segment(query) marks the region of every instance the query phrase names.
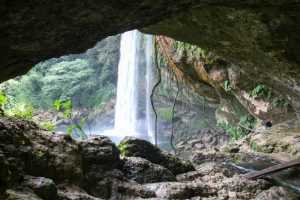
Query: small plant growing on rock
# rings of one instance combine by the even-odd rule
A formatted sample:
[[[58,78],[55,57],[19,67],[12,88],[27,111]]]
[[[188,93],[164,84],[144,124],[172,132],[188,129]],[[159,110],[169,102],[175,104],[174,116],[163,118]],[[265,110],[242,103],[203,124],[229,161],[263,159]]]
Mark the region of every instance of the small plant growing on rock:
[[[229,81],[230,80],[227,80],[225,81],[223,87],[224,85],[224,89],[226,92],[230,92],[232,89],[232,87]]]
[[[240,120],[239,124],[247,129],[253,129],[255,127],[256,123],[256,118],[250,114],[247,114],[243,116],[240,119]]]
[[[40,128],[48,131],[54,131],[54,130],[56,127],[54,123],[50,122],[42,122],[38,124]]]
[[[218,126],[219,127],[224,129],[229,135],[229,140],[233,142],[234,141],[236,141],[242,139],[245,135],[245,134],[242,128],[236,125],[231,124],[219,123]]]
[[[268,93],[266,87],[266,86],[260,84],[258,85],[250,91],[250,95],[256,99],[260,98]]]
[[[5,94],[4,93],[0,93],[0,115],[3,116],[5,115],[4,110],[4,106],[7,102],[7,99]]]
[[[120,154],[122,157],[125,157],[126,153],[125,151],[126,147],[127,147],[125,142],[123,141],[121,141],[117,146],[118,150],[119,148]]]
[[[286,102],[285,103],[285,99],[281,98],[274,98],[272,101],[272,105],[274,108],[279,107],[280,107],[284,106]]]
[[[58,111],[62,112],[63,116],[71,120],[73,124],[68,126],[68,132],[70,135],[74,134],[81,139],[88,139],[87,135],[86,134],[83,130],[83,125],[86,121],[86,119],[84,116],[81,120],[81,124],[77,122],[78,121],[74,119],[71,108],[72,104],[71,100],[69,100],[63,103],[62,104],[60,100],[56,100],[54,103],[54,108],[57,112]]]
[[[26,120],[31,120],[34,112],[34,108],[30,105],[28,106],[22,105],[16,108],[16,109],[12,111],[12,115],[16,117],[22,118]]]
[[[254,151],[257,151],[258,150],[258,146],[256,142],[254,140],[250,139],[249,144],[250,148]]]

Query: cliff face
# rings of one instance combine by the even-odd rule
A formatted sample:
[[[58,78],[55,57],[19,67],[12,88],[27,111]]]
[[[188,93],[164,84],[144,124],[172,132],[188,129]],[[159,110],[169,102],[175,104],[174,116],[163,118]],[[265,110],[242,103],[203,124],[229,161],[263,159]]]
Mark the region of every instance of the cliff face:
[[[249,111],[253,114],[263,119],[267,118],[271,118],[277,121],[295,117],[300,107],[300,69],[299,65],[300,57],[299,39],[298,35],[300,31],[299,24],[300,20],[299,7],[299,3],[295,3],[282,1],[268,1],[269,5],[261,4],[242,6],[236,4],[226,4],[207,7],[200,7],[168,19],[158,24],[143,29],[144,32],[159,35],[166,35],[175,39],[197,45],[205,50],[213,52],[223,62],[217,62],[213,64],[206,64],[204,67],[212,82],[208,83],[217,90],[223,100],[225,80],[232,89],[228,93],[232,96]],[[187,70],[197,67],[197,63],[191,63],[189,58],[185,63],[184,69]],[[255,97],[257,90],[263,93],[260,97]],[[200,74],[198,82],[206,81]],[[293,113],[287,117],[287,113]],[[222,91],[219,87],[223,87]]]

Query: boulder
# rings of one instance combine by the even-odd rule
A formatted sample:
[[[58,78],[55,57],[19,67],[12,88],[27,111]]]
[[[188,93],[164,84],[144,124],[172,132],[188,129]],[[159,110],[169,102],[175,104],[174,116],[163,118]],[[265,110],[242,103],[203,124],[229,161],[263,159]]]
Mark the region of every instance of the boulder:
[[[80,147],[77,141],[73,140],[69,135],[37,130],[38,131],[31,131],[25,134],[30,140],[33,144],[27,147],[27,149],[22,152],[22,159],[25,163],[25,173],[34,176],[40,176],[49,178],[53,180],[58,183],[66,181],[76,183],[81,183],[83,176],[82,164],[82,160],[80,154]]]
[[[13,200],[26,200],[24,199],[33,200],[43,200],[43,199],[37,196],[34,192],[35,191],[33,191],[29,189],[8,189],[6,192],[6,198],[4,199]]]
[[[59,199],[64,200],[102,200],[99,198],[97,198],[90,195],[80,188],[76,186],[61,186],[60,188],[59,186],[58,195]]]
[[[122,170],[125,176],[129,179],[137,182],[141,184],[146,183],[163,182],[172,181],[176,181],[175,177],[172,173],[172,172],[165,168],[159,165],[151,163],[151,162],[142,158],[138,157],[124,157],[122,161]]]
[[[126,137],[119,143],[121,144],[124,151],[124,155],[128,157],[140,157],[150,161],[151,162],[162,166],[168,169],[175,175],[183,173],[190,171],[194,171],[195,169],[191,162],[178,158],[169,153],[160,150],[152,144],[150,142],[132,137]]]
[[[165,182],[163,183],[158,183],[146,184],[145,187],[151,191],[155,192],[157,198],[162,199],[187,199],[198,196],[201,197],[207,197],[212,195],[216,193],[216,190],[200,182],[188,182],[184,183],[172,182]]]
[[[120,160],[119,157],[119,151],[116,146],[108,137],[104,136],[98,136],[91,139],[84,141],[81,142],[81,151],[83,163],[84,168],[85,168],[91,165],[106,165],[112,168],[117,165]]]
[[[24,180],[21,184],[21,186],[28,188],[34,191],[39,197],[43,199],[48,200],[56,199],[57,197],[57,189],[55,183],[50,179],[42,177],[24,176]]]
[[[283,199],[296,200],[300,198],[295,195],[295,194],[285,188],[276,186],[274,186],[269,189],[265,190],[258,194],[254,200],[272,200]]]
[[[99,165],[92,165],[85,173],[83,185],[83,189],[93,196],[102,198],[107,199],[111,197],[112,187],[115,182],[128,182],[128,180],[125,176],[121,171],[117,169],[113,169],[109,170],[103,168],[103,166]]]
[[[135,182],[115,182],[112,188],[112,195],[110,199],[114,200],[125,199],[144,199],[155,198],[156,196],[155,192],[147,188],[143,185],[139,184]]]
[[[10,173],[8,164],[5,159],[5,156],[4,156],[2,151],[1,150],[0,148],[0,186],[1,184],[0,191],[0,199],[2,195],[3,197],[6,188],[9,187],[10,183],[10,179],[11,179],[10,177],[11,173]]]

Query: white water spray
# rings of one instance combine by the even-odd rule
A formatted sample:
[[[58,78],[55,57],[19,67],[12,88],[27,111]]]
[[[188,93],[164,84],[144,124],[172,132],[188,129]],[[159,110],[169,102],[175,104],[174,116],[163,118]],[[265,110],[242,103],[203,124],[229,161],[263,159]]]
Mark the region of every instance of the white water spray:
[[[141,75],[140,72],[139,67],[144,67],[139,65],[141,61],[140,59],[141,43],[140,44],[142,34],[135,30],[122,33],[121,39],[120,54],[120,59],[118,67],[117,99],[115,109],[115,125],[114,130],[107,130],[102,134],[112,137],[117,137],[121,139],[126,136],[134,136],[149,140],[154,143],[154,125],[151,101],[150,97],[152,89],[152,67],[153,63],[152,59],[153,53],[152,40],[152,36],[149,35],[145,36],[146,41],[145,52],[145,64],[146,69],[145,73]],[[145,110],[145,122],[137,117],[138,107],[142,108],[140,102],[145,103],[144,112]],[[143,85],[143,80],[139,80],[139,77],[143,77],[145,74],[145,86]],[[141,93],[140,95],[138,94],[139,88]],[[141,94],[145,91],[146,89],[146,94]],[[146,99],[138,99],[142,97]],[[140,86],[146,87],[144,89]]]
[[[121,39],[120,54],[121,54],[118,69],[117,99],[116,105],[115,118],[115,131],[122,136],[137,136],[136,129],[137,112],[138,98],[138,79],[139,75],[138,64],[140,41],[140,34],[137,30],[122,33]]]
[[[148,136],[152,143],[155,143],[154,131],[154,127],[153,114],[151,102],[151,94],[153,85],[152,74],[153,58],[152,60],[153,50],[153,42],[152,37],[151,35],[147,35],[146,38],[146,50],[145,54],[146,60],[146,116],[147,128],[147,132]]]

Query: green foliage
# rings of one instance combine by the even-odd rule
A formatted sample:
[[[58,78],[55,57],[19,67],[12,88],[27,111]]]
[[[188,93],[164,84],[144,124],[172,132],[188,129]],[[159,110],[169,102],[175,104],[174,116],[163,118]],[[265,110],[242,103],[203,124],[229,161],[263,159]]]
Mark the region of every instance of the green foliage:
[[[249,133],[249,129],[253,129],[255,126],[257,121],[255,117],[249,114],[247,114],[241,117],[239,122],[237,125],[233,124],[219,123],[218,126],[219,127],[224,129],[229,135],[230,142],[231,141],[236,141],[241,139]]]
[[[204,50],[199,47],[198,46],[183,42],[177,41],[175,41],[174,44],[174,48],[179,50],[182,51],[189,53],[193,56],[198,57],[205,57],[205,52],[206,54],[205,50]]]
[[[4,93],[0,93],[0,112],[1,116],[4,116],[5,115],[4,110],[4,106],[7,102],[7,99],[5,94]]]
[[[243,129],[240,127],[236,125],[230,124],[221,123],[217,125],[219,126],[217,127],[223,128],[229,135],[229,140],[233,142],[234,141],[236,141],[241,139],[246,135]]]
[[[119,43],[120,39],[119,35],[114,37],[110,37],[100,42],[93,48],[82,54],[64,56],[46,61],[38,64],[24,76],[13,79],[1,84],[0,85],[0,91],[3,91],[7,96],[9,100],[9,104],[13,107],[18,107],[23,104],[28,105],[32,105],[36,109],[51,109],[53,102],[57,99],[64,102],[72,98],[73,106],[75,108],[92,108],[99,107],[103,101],[106,101],[114,97],[116,89],[117,67],[119,55]]]
[[[281,98],[276,98],[272,99],[272,103],[271,101],[273,107],[276,107],[274,108],[279,107],[280,107],[284,106],[286,102],[285,103],[285,99]]]
[[[39,127],[42,129],[49,131],[54,131],[56,127],[54,123],[50,122],[40,122],[42,123],[38,123]]]
[[[83,125],[86,121],[86,119],[84,116],[81,120],[81,124],[77,122],[78,121],[74,119],[72,112],[72,102],[71,100],[67,100],[67,101],[62,103],[60,100],[55,100],[54,105],[54,110],[62,112],[63,116],[71,120],[73,124],[67,127],[69,135],[79,137],[79,139],[86,139],[88,138],[86,134],[83,130]]]
[[[124,157],[126,156],[126,151],[125,150],[127,147],[125,142],[123,141],[121,141],[117,146],[118,150],[119,148],[120,154],[123,158]]]
[[[171,107],[167,107],[165,108],[161,108],[157,110],[157,112],[158,116],[165,120],[170,121],[172,120],[172,109]]]
[[[268,94],[268,92],[265,86],[260,84],[258,85],[250,91],[250,95],[256,99],[261,98],[263,96]]]
[[[229,80],[226,80],[224,83],[224,89],[226,92],[230,92],[232,88],[231,84],[230,84]]]
[[[254,140],[250,139],[249,144],[250,148],[254,151],[257,151],[259,148],[257,144]]]
[[[18,107],[11,111],[11,115],[17,117],[22,118],[26,120],[31,120],[34,112],[34,108],[30,105],[28,106],[24,105],[20,105],[22,106]]]
[[[240,122],[239,123],[244,127],[249,129],[253,129],[255,127],[256,123],[256,118],[250,114],[247,114],[245,115],[240,118]]]
[[[7,102],[7,98],[5,94],[1,92],[0,93],[0,106],[4,106]]]

